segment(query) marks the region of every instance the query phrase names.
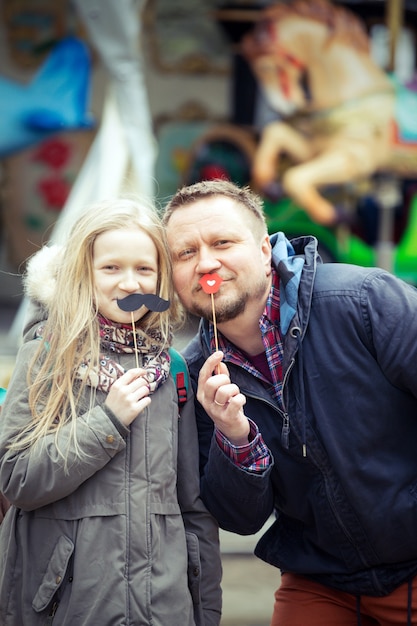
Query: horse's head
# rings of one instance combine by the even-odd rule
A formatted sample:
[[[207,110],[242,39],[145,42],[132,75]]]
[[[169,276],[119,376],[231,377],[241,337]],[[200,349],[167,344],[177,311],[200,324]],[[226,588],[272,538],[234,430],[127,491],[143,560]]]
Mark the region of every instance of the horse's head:
[[[305,72],[305,65],[297,55],[280,41],[277,21],[266,15],[264,19],[258,22],[254,29],[245,35],[241,43],[241,51],[251,67],[254,74],[272,107],[283,115],[288,115],[306,105],[305,95],[301,86],[301,80]]]
[[[369,41],[360,20],[350,12],[340,7],[336,7],[325,0],[293,0],[293,2],[271,5],[262,11],[259,20],[253,29],[245,35],[241,43],[241,52],[248,62],[273,108],[283,115],[287,115],[315,103],[316,96],[321,100],[326,88],[333,92],[338,79],[353,81],[352,73],[357,72],[364,54],[369,55]],[[360,63],[352,62],[352,57],[360,58]],[[339,54],[342,46],[344,54]]]

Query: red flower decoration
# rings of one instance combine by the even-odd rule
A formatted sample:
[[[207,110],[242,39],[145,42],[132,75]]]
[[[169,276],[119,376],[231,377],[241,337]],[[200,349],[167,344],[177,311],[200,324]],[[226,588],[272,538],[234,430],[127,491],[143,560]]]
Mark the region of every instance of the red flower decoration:
[[[68,197],[70,191],[70,187],[67,182],[63,179],[54,176],[40,180],[37,186],[38,190],[45,200],[49,209],[56,210],[60,210],[64,205]]]
[[[71,149],[68,143],[58,139],[50,139],[42,143],[34,155],[34,160],[43,162],[55,169],[59,169],[67,163],[71,153]]]
[[[230,177],[225,167],[215,164],[210,164],[205,166],[201,168],[200,180],[216,180],[214,179],[230,180]]]
[[[208,294],[213,294],[218,291],[223,280],[218,274],[214,273],[212,274],[206,274],[200,278],[199,282],[201,285],[204,292]]]

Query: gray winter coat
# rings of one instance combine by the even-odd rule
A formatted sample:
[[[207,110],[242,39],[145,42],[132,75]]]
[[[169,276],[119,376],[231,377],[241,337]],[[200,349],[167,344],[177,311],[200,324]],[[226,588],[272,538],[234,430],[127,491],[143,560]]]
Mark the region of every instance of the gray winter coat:
[[[127,429],[103,407],[106,395],[98,391],[96,407],[80,413],[78,424],[79,437],[88,456],[81,461],[70,451],[70,472],[66,474],[51,437],[42,453],[18,454],[7,449],[10,436],[30,420],[26,376],[28,364],[39,343],[31,338],[21,346],[0,419],[0,489],[12,504],[0,528],[0,625],[5,626],[33,626],[51,624],[66,626],[214,626],[220,623],[221,601],[221,569],[217,525],[204,507],[199,495],[198,447],[192,393],[179,415],[176,388],[172,376],[153,394],[151,404]],[[124,368],[134,367],[134,355],[122,354],[119,359]],[[63,429],[62,440],[64,447],[66,434]]]

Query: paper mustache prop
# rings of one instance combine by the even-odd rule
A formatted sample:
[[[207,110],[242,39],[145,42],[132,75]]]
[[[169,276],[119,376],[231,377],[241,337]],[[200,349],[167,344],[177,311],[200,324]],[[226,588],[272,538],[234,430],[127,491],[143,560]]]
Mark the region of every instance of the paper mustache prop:
[[[136,363],[136,367],[139,368],[138,352],[134,317],[133,312],[144,306],[155,312],[162,312],[168,309],[170,305],[169,301],[162,298],[155,294],[130,294],[124,298],[120,299],[117,299],[117,303],[120,309],[126,312],[131,312],[131,318],[135,351]]]
[[[124,298],[117,301],[119,308],[126,312],[138,310],[141,306],[145,306],[150,310],[156,312],[162,312],[168,309],[170,305],[169,300],[165,300],[157,295],[155,294],[139,294],[135,293],[129,295]]]

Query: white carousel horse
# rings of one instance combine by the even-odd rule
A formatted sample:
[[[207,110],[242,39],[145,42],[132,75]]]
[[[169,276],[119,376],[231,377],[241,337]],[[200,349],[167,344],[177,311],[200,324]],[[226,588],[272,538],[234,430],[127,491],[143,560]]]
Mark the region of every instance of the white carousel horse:
[[[338,209],[320,193],[320,188],[327,185],[336,185],[366,178],[379,171],[389,171],[404,176],[417,176],[417,128],[409,128],[406,136],[400,134],[398,112],[400,107],[405,112],[410,109],[410,102],[404,107],[403,98],[410,100],[417,112],[417,95],[396,84],[373,60],[370,53],[369,38],[361,22],[353,13],[326,0],[295,0],[288,3],[280,3],[263,10],[259,22],[242,40],[242,50],[269,101],[281,118],[265,125],[253,163],[252,184],[261,192],[266,191],[276,178],[281,156],[287,154],[293,164],[281,176],[282,189],[309,213],[311,218],[320,224],[331,225],[339,221]],[[417,120],[416,114],[408,120]]]

